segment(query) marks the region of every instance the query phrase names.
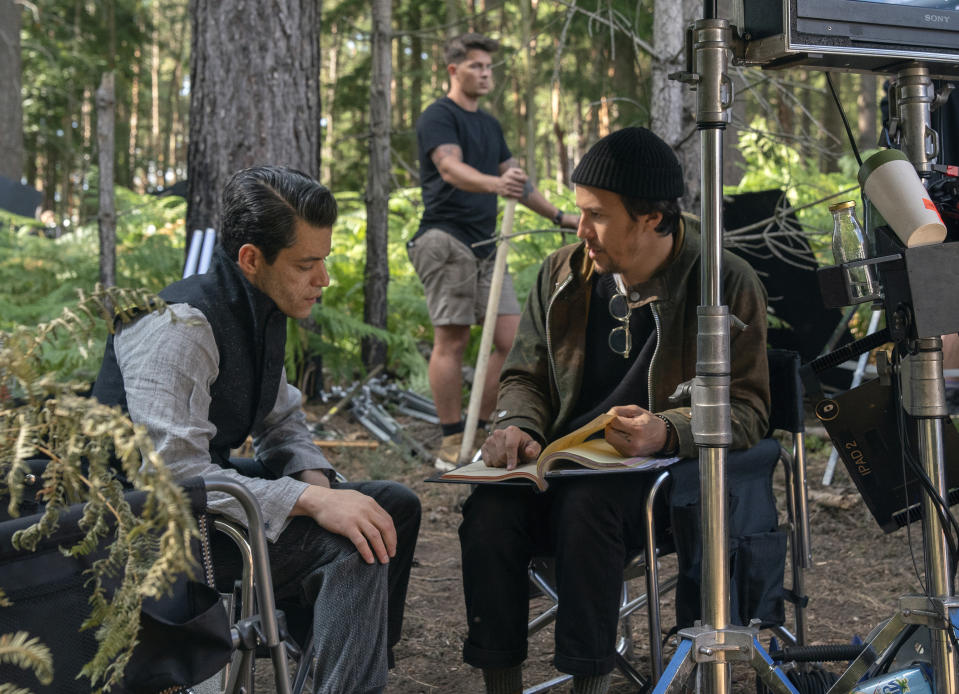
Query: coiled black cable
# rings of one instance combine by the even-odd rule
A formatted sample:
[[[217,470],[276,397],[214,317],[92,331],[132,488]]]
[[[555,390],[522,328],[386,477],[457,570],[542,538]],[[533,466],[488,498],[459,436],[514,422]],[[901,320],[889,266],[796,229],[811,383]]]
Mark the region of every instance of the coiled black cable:
[[[787,646],[775,651],[770,651],[769,655],[773,660],[781,662],[825,662],[850,661],[859,657],[864,649],[864,644],[826,644],[824,645],[800,646]]]

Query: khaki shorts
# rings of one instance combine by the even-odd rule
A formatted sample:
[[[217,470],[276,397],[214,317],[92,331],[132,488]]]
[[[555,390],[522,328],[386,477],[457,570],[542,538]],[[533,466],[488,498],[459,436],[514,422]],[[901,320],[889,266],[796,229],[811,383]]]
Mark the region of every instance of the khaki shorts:
[[[424,288],[428,311],[432,325],[468,325],[481,324],[485,317],[494,264],[494,255],[479,260],[466,245],[443,230],[434,228],[426,231],[407,246],[408,255]],[[521,311],[508,269],[504,276],[499,305],[498,315],[517,315]]]

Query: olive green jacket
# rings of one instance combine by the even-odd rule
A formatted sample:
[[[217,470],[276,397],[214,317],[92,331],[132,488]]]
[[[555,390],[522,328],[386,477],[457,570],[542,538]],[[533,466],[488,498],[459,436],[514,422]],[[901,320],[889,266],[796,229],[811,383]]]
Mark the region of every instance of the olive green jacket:
[[[554,440],[569,420],[580,391],[584,367],[585,341],[593,266],[582,242],[561,248],[546,258],[526,302],[515,341],[502,369],[495,416],[495,429],[514,425],[529,432],[542,443]],[[697,457],[698,450],[692,436],[690,399],[675,404],[668,400],[679,385],[696,377],[698,306],[701,302],[700,237],[695,219],[683,217],[670,264],[637,289],[651,307],[656,329],[657,344],[649,367],[649,410],[667,417],[678,432],[680,457]],[[730,326],[730,401],[733,449],[748,448],[766,434],[770,403],[766,349],[766,291],[748,262],[726,251],[723,255],[723,299],[731,313],[747,324],[745,329]]]

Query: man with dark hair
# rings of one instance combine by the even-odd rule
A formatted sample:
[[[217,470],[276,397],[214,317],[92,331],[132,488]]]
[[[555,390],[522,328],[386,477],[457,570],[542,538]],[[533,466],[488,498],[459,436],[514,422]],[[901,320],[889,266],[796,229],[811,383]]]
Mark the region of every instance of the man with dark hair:
[[[494,430],[481,449],[487,466],[510,468],[537,458],[543,446],[608,411],[616,415],[604,432],[606,440],[624,456],[661,454],[696,457],[688,406],[673,406],[668,399],[678,385],[696,376],[697,306],[700,300],[700,239],[694,220],[681,216],[677,201],[683,192],[683,170],[669,146],[647,129],[632,127],[612,133],[591,147],[574,171],[580,242],[557,250],[546,259],[526,304],[517,335],[502,371]],[[554,478],[544,494],[518,486],[478,485],[464,504],[460,533],[468,627],[463,659],[483,670],[488,693],[521,691],[521,663],[526,658],[527,568],[534,553],[554,555],[560,605],[555,628],[555,666],[573,677],[573,692],[605,693],[615,661],[615,643],[623,567],[644,543],[643,504],[650,481],[646,474]],[[765,434],[769,405],[764,287],[746,262],[726,252],[723,262],[723,295],[746,328],[732,330],[730,392],[734,448],[749,448]]]
[[[471,245],[494,237],[498,196],[516,199],[557,226],[575,228],[577,215],[564,213],[534,188],[506,145],[499,121],[478,106],[479,99],[492,89],[492,55],[499,47],[498,41],[473,33],[453,38],[446,44],[444,54],[450,81],[448,94],[428,107],[417,121],[420,173],[424,206],[420,227],[408,246],[408,254],[424,287],[431,322],[434,327],[434,343],[429,363],[429,380],[444,437],[435,466],[443,470],[453,469],[462,442],[462,361],[470,336],[470,326],[484,321],[492,274],[494,244]],[[509,273],[504,278],[480,414],[481,425],[485,425],[494,404],[499,371],[516,331],[520,309]]]
[[[300,392],[286,381],[284,362],[287,317],[306,318],[330,280],[325,266],[338,207],[330,191],[301,172],[283,167],[256,167],[235,173],[224,189],[221,240],[208,273],[176,282],[159,293],[169,306],[165,313],[151,312],[123,326],[109,339],[94,394],[102,403],[123,405],[133,421],[146,427],[159,454],[176,479],[210,475],[227,476],[242,483],[258,498],[266,524],[274,589],[292,624],[314,629],[314,692],[377,692],[385,686],[392,648],[400,636],[406,591],[420,518],[419,500],[408,488],[390,481],[341,483],[305,425]],[[216,535],[213,550],[217,582],[229,586],[242,573],[239,558],[227,537]],[[209,509],[240,522],[245,518],[235,502],[211,493]],[[255,459],[243,466],[229,455],[252,435]]]

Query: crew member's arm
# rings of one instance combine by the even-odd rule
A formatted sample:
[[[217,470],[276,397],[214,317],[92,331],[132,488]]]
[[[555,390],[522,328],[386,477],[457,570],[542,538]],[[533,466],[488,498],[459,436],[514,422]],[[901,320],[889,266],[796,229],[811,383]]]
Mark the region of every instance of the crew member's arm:
[[[477,193],[493,193],[503,197],[518,199],[523,193],[527,178],[526,174],[518,168],[504,170],[501,166],[499,177],[483,173],[463,161],[461,147],[456,144],[440,144],[430,152],[431,159],[445,182],[461,190]]]
[[[518,198],[519,202],[543,217],[549,220],[556,226],[564,228],[577,229],[579,222],[579,215],[574,213],[568,213],[547,200],[544,195],[527,180],[523,192]],[[512,157],[500,164],[500,174],[512,170],[519,170],[519,163]]]

